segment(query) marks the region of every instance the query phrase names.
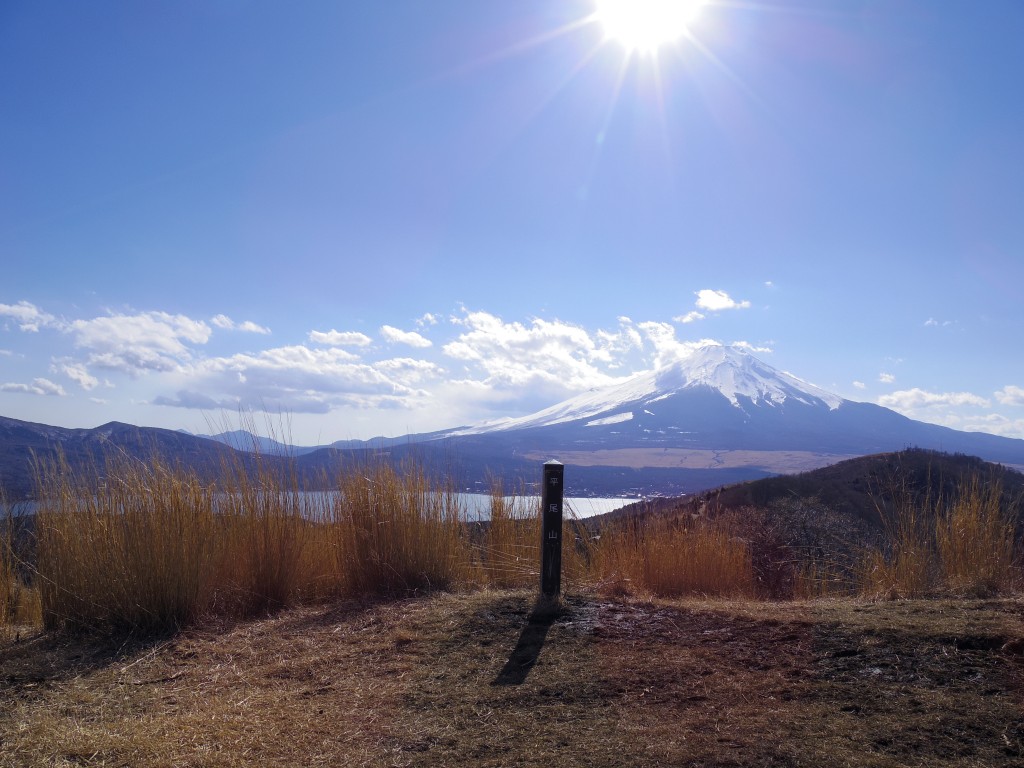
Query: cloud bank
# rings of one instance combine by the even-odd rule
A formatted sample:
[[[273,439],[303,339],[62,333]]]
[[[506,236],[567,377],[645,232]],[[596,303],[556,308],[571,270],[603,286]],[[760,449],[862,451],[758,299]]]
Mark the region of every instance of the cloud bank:
[[[434,429],[536,410],[586,390],[616,384],[632,375],[669,365],[692,354],[699,346],[723,341],[687,332],[697,315],[750,308],[750,302],[736,300],[721,290],[696,291],[695,309],[668,322],[619,316],[611,326],[596,329],[548,316],[509,321],[490,311],[464,308],[445,316],[426,313],[410,321],[417,331],[383,323],[373,337],[361,331],[308,329],[280,344],[266,345],[270,328],[254,320],[236,322],[225,313],[209,313],[207,321],[160,310],[112,312],[93,317],[62,319],[27,301],[0,304],[0,330],[13,342],[23,333],[39,340],[51,350],[49,360],[36,360],[30,353],[9,350],[4,359],[19,367],[20,377],[8,374],[0,392],[12,397],[46,396],[113,408],[120,404],[204,411],[244,409],[271,413],[346,414],[354,420],[370,420],[367,414],[407,412],[409,420],[432,418]],[[934,392],[916,386],[884,394],[876,402],[914,418],[964,429],[977,429],[1011,435],[1024,435],[1021,415],[1012,409],[1024,407],[1024,387],[1008,384],[986,396],[968,392]],[[727,341],[761,355],[772,353],[774,342],[740,340]],[[242,339],[261,345],[241,352],[231,348]],[[896,378],[885,371],[877,377],[882,384],[893,384]],[[852,387],[865,391],[869,386],[857,379]],[[102,386],[104,398],[91,396]]]

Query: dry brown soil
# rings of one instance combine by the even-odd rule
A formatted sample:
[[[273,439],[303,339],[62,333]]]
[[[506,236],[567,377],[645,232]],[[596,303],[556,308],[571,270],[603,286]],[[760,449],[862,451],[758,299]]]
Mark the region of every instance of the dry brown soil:
[[[259,622],[208,626],[155,642],[76,640],[25,634],[0,640],[0,766],[456,766],[1024,766],[1024,599],[887,602],[821,601],[799,603],[659,602],[572,594],[558,612],[535,611],[533,595],[522,592],[483,592],[371,604],[350,603],[296,609]]]

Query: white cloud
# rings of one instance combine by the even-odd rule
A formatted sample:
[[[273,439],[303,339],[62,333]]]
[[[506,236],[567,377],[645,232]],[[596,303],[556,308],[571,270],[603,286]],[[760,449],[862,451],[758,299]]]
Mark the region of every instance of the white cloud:
[[[439,318],[435,315],[428,312],[423,315],[414,322],[419,327],[433,326],[438,324]]]
[[[99,405],[106,405],[109,401],[106,399],[95,397],[89,397],[89,401]]]
[[[877,403],[900,412],[909,417],[965,431],[978,431],[1018,438],[1024,437],[1024,419],[1011,419],[1002,414],[990,412],[991,400],[969,392],[931,392],[916,388],[886,394],[878,398]]]
[[[972,432],[981,432],[1015,438],[1024,438],[1024,419],[1012,419],[997,413],[968,413],[951,410],[932,409],[916,414],[907,414],[913,417],[958,430]]]
[[[412,386],[428,380],[438,379],[446,372],[441,366],[429,361],[407,358],[395,358],[376,362],[373,367],[377,370],[383,372],[395,381],[407,386]]]
[[[599,361],[606,364],[610,370],[617,370],[627,365],[632,353],[643,348],[643,337],[628,317],[619,317],[620,328],[615,332],[599,329],[594,335],[594,348],[590,355],[591,361]]]
[[[772,353],[773,351],[772,347],[766,345],[764,346],[757,346],[745,341],[736,341],[731,344],[733,346],[745,349],[753,353]]]
[[[939,321],[934,318],[930,318],[924,322],[924,327],[948,327],[954,325],[954,322],[949,320]]]
[[[481,368],[490,386],[504,388],[522,388],[542,386],[550,393],[576,391],[612,383],[619,380],[602,371],[598,364],[612,362],[616,354],[628,349],[638,335],[634,330],[623,329],[618,333],[596,334],[597,341],[584,328],[564,322],[535,319],[527,326],[518,322],[507,323],[488,312],[467,312],[463,318],[453,318],[454,323],[466,329],[456,340],[445,345],[442,350],[447,356]]]
[[[364,347],[369,345],[373,342],[370,337],[360,332],[348,331],[342,332],[333,329],[327,332],[315,331],[311,331],[308,337],[311,342],[331,346],[351,346]]]
[[[213,411],[227,410],[232,411],[240,408],[244,408],[242,398],[227,398],[217,399],[205,394],[190,390],[179,390],[175,396],[159,395],[153,399],[152,404],[154,405]],[[318,412],[326,412],[326,409]]]
[[[699,310],[715,312],[732,309],[745,309],[751,306],[749,301],[736,301],[723,291],[707,289],[703,289],[696,292],[697,299],[695,303],[696,309],[673,318],[674,322],[689,324],[706,318],[705,314]]]
[[[73,381],[79,384],[81,388],[87,391],[94,389],[99,383],[98,379],[91,375],[83,364],[71,362],[57,362],[51,366],[51,370],[55,372],[64,374]]]
[[[389,325],[385,325],[380,328],[380,333],[388,343],[399,343],[418,348],[426,348],[432,346],[432,342],[415,331],[404,331]]]
[[[51,381],[45,378],[35,378],[31,384],[15,383],[7,383],[0,385],[0,391],[6,392],[32,394],[42,396],[65,396],[66,393],[62,386]]]
[[[883,383],[892,383],[895,381],[895,377],[892,373],[883,372],[879,374],[878,380]]]
[[[684,315],[675,317],[674,320],[684,324],[688,324],[700,320],[705,319],[705,315],[695,310]]]
[[[993,413],[982,415],[969,415],[965,417],[954,417],[944,422],[947,426],[968,431],[979,431],[1014,438],[1024,438],[1024,419],[1011,419],[1000,414]]]
[[[671,324],[654,321],[646,321],[637,325],[654,349],[653,368],[661,368],[692,355],[694,351],[702,346],[720,344],[717,340],[710,339],[703,339],[695,341],[681,341],[676,338],[676,329]]]
[[[994,394],[996,398],[1002,405],[1017,406],[1024,406],[1024,388],[1012,385],[1008,385]]]
[[[241,323],[236,323],[230,318],[223,314],[218,314],[210,320],[217,327],[226,330],[237,330],[237,331],[267,335],[271,333],[270,329],[259,325],[251,321],[244,321]]]
[[[719,311],[731,309],[739,309],[748,308],[752,305],[746,300],[737,302],[728,295],[725,291],[708,289],[703,289],[697,292],[697,297],[696,305],[698,309],[704,309],[710,311]]]
[[[193,320],[183,315],[173,315],[163,312],[146,312],[134,315],[113,315],[86,320],[77,320],[67,325],[66,330],[73,335],[75,346],[89,351],[87,363],[98,367],[121,371],[133,375],[148,371],[174,372],[194,357],[188,344],[205,344],[211,336],[211,329],[205,322]]]
[[[903,390],[880,396],[877,404],[904,412],[925,408],[973,406],[989,407],[990,402],[986,399],[968,392],[933,393],[917,388]]]
[[[245,408],[260,411],[303,413],[326,413],[336,407],[377,408],[407,407],[425,400],[428,394],[414,385],[440,373],[441,369],[428,362],[400,359],[371,364],[360,362],[356,355],[337,347],[311,349],[301,345],[269,349],[255,354],[247,353],[198,361],[175,375],[180,383],[173,396],[161,395],[152,401],[157,405],[209,410]]]
[[[0,317],[7,317],[13,319],[22,331],[29,332],[38,332],[41,327],[53,327],[61,325],[54,316],[44,312],[28,301],[21,301],[14,305],[0,304]]]
[[[866,388],[866,384],[863,382],[854,380],[851,384],[856,388],[862,390]]]

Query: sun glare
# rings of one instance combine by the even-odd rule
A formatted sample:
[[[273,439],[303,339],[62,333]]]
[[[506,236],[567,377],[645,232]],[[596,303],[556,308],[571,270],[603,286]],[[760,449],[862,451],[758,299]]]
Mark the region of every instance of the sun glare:
[[[673,42],[685,34],[688,28],[696,19],[707,0],[596,0],[595,18],[602,26],[607,37],[620,43],[630,52],[652,53],[663,45]]]

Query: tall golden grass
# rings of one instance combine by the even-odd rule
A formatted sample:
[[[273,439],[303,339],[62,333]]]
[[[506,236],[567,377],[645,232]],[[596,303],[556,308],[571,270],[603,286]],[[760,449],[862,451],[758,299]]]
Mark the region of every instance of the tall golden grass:
[[[1015,534],[1014,510],[1004,509],[1001,503],[1003,489],[999,483],[986,483],[976,476],[961,487],[958,494],[936,519],[935,535],[941,581],[947,591],[958,594],[983,596],[1011,591],[1019,585],[1020,573]]]
[[[207,614],[249,616],[300,602],[340,594],[391,594],[450,588],[466,580],[470,559],[455,493],[434,490],[417,467],[400,472],[384,464],[360,467],[344,474],[337,490],[305,494],[294,472],[270,469],[257,457],[255,469],[238,464],[223,466],[217,483],[203,483],[194,473],[156,461],[147,464],[120,458],[76,475],[62,460],[43,467],[39,479],[37,582],[40,586],[44,625],[50,629],[122,629],[149,632],[184,626]]]
[[[646,520],[631,520],[602,533],[594,558],[596,575],[600,583],[613,592],[646,592],[665,597],[688,596],[730,597],[753,596],[755,584],[751,552],[747,541],[734,535],[727,527],[719,527],[710,522],[701,521],[685,524],[678,520]]]
[[[485,583],[496,588],[519,588],[539,585],[540,567],[541,522],[537,502],[521,494],[506,497],[502,483],[495,481],[492,485],[488,520],[479,550],[479,561],[483,569]]]
[[[433,484],[420,466],[410,464],[400,469],[381,462],[359,466],[343,474],[332,503],[329,524],[334,536],[335,564],[341,590],[351,594],[402,594],[449,589],[468,581],[471,573],[469,544],[457,493],[448,485]]]
[[[26,581],[25,542],[27,538],[24,519],[18,517],[0,491],[0,631],[18,625],[37,625],[41,623],[41,607],[38,589]]]
[[[15,610],[16,590],[16,575],[14,565],[13,530],[13,522],[11,513],[5,499],[0,498],[0,628],[13,623],[13,615]]]
[[[929,496],[920,502],[901,492],[895,499],[893,511],[883,515],[883,524],[886,530],[885,546],[866,551],[861,569],[861,591],[870,595],[879,595],[894,598],[913,598],[927,595],[935,582],[937,562],[933,539],[928,533],[927,514],[934,504]]]
[[[144,463],[120,455],[76,473],[62,459],[40,466],[37,479],[36,560],[32,589],[23,584],[9,520],[0,530],[0,627],[37,615],[47,629],[169,631],[212,615],[251,616],[300,602],[341,596],[398,595],[479,587],[526,588],[539,586],[540,504],[525,496],[506,496],[499,484],[492,488],[489,522],[470,522],[451,483],[428,476],[420,465],[367,461],[345,467],[332,490],[307,494],[288,461],[262,461],[258,454],[252,462],[223,465],[215,483],[158,459]],[[1001,488],[973,478],[951,500],[918,499],[897,486],[885,516],[889,544],[866,553],[855,584],[846,569],[831,568],[824,559],[802,561],[781,545],[780,534],[750,510],[713,519],[640,515],[604,525],[602,530],[584,527],[571,511],[563,530],[563,585],[571,589],[595,585],[607,591],[665,596],[754,597],[811,597],[852,593],[906,597],[945,593],[984,595],[1010,591],[1020,586],[1020,560],[1011,512],[1001,507]]]
[[[211,600],[211,574],[216,571],[222,543],[215,514],[215,491],[190,474],[156,461],[146,464],[127,458],[113,458],[103,467],[76,474],[62,458],[41,468],[39,480],[39,504],[36,521],[38,545],[37,580],[40,591],[44,627],[51,629],[90,629],[111,627],[149,631],[173,628],[192,621],[200,615]]]
[[[368,461],[345,468],[333,490],[305,493],[288,463],[262,461],[258,455],[253,463],[223,465],[216,482],[204,481],[193,472],[157,459],[144,463],[121,455],[76,472],[62,458],[38,468],[37,559],[35,571],[45,628],[68,630],[112,629],[145,632],[173,630],[209,615],[250,616],[303,601],[339,596],[402,595],[481,586],[530,587],[539,583],[540,524],[538,503],[524,496],[506,497],[497,488],[491,497],[490,522],[471,525],[452,485],[430,477],[416,463],[397,468],[385,462]],[[569,512],[563,555],[564,584],[581,584],[590,577],[589,536]]]
[[[286,462],[284,468],[269,469],[256,453],[256,465],[253,470],[236,463],[222,467],[214,517],[220,549],[213,581],[217,586],[219,609],[236,615],[251,615],[289,605],[310,589],[304,555],[310,539],[316,510],[311,508],[315,498],[303,493],[291,462]]]
[[[903,489],[893,494],[895,501],[892,513],[882,515],[888,533],[886,546],[867,551],[863,562],[861,591],[865,594],[899,598],[920,597],[938,593],[974,596],[984,596],[1011,592],[1020,587],[1021,560],[1015,526],[1016,508],[1005,508],[1001,484],[974,476],[961,482],[952,498],[934,498],[930,494],[916,500]]]

